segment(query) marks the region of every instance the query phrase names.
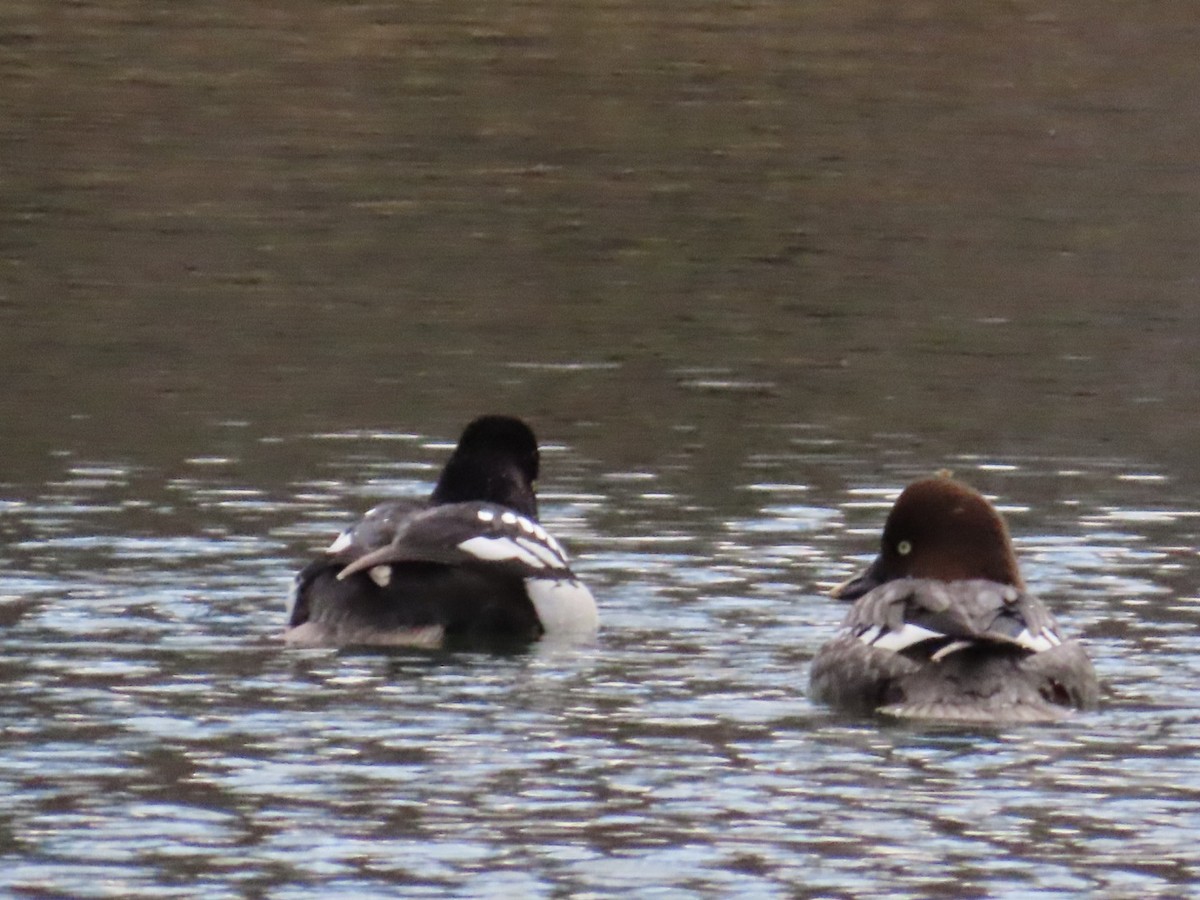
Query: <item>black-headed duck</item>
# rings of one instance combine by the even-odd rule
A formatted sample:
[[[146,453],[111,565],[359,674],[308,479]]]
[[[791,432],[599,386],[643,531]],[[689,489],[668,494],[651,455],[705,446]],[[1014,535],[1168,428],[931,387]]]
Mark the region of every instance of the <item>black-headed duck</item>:
[[[375,507],[297,574],[289,605],[286,641],[309,644],[355,644],[438,645],[457,638],[531,640],[546,634],[588,635],[598,628],[594,597],[573,573],[561,545],[538,522],[534,483],[539,473],[539,450],[532,430],[521,420],[505,416],[482,416],[467,425],[426,503],[390,502]]]

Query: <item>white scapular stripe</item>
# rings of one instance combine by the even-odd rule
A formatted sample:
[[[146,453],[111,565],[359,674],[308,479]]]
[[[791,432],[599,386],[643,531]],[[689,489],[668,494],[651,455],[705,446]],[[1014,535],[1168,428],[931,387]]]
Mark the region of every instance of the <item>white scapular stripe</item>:
[[[944,638],[944,634],[907,622],[899,631],[886,631],[871,644],[878,648],[895,652],[903,650],[913,645],[929,639]]]
[[[931,655],[930,659],[934,662],[938,662],[955,652],[972,646],[972,642],[965,640],[957,640],[949,643]]]
[[[548,634],[595,632],[598,628],[598,613],[594,599],[589,590],[581,583],[572,579],[535,578],[526,578],[526,589],[541,623]]]
[[[540,534],[535,532],[535,536],[539,537],[548,546],[561,558],[564,564],[567,564],[569,558],[565,550],[559,542],[551,535],[543,529]]]
[[[514,539],[519,545],[540,558],[549,568],[566,568],[565,562],[550,548],[544,544],[522,537],[518,537]]]
[[[518,560],[534,568],[543,569],[547,567],[544,561],[518,544],[515,540],[507,537],[496,537],[476,536],[458,544],[458,548],[480,559],[497,561],[513,559]]]

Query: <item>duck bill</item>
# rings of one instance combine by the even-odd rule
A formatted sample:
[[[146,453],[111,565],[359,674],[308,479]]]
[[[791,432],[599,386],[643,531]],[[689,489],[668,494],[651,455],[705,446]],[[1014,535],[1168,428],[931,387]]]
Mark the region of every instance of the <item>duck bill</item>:
[[[845,601],[854,601],[886,582],[881,572],[882,566],[880,559],[876,558],[865,570],[838,585],[829,591],[829,597]]]

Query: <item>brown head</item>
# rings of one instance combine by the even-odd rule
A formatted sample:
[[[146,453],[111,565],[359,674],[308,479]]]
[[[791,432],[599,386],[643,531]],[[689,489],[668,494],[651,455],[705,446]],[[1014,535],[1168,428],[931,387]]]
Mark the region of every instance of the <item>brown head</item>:
[[[911,483],[897,499],[886,520],[879,556],[863,573],[834,589],[832,596],[851,601],[885,582],[904,577],[949,581],[983,579],[1024,588],[1011,541],[1004,522],[997,510],[977,491],[945,475]]]

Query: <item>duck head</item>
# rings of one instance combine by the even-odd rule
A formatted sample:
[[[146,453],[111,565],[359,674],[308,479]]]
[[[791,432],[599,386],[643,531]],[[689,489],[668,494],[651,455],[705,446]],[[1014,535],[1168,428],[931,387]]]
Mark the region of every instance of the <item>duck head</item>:
[[[1009,533],[1000,514],[985,497],[970,487],[943,475],[911,483],[897,499],[886,520],[879,555],[863,572],[833,589],[830,596],[844,600],[854,600],[882,584],[900,578],[919,578],[946,581],[984,579],[1024,589]]]
[[[511,416],[487,415],[475,419],[466,426],[453,453],[443,469],[430,499],[431,506],[462,502],[490,502],[508,507],[528,517],[537,518],[537,504],[534,484],[539,474],[539,451],[533,431],[524,421]]]

